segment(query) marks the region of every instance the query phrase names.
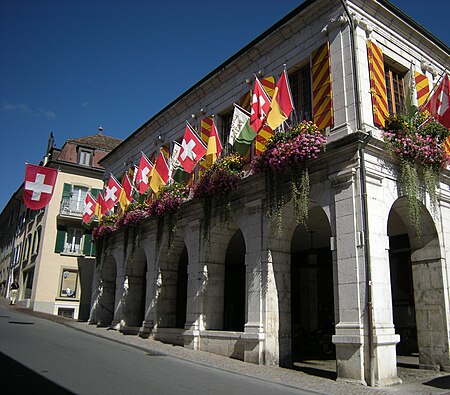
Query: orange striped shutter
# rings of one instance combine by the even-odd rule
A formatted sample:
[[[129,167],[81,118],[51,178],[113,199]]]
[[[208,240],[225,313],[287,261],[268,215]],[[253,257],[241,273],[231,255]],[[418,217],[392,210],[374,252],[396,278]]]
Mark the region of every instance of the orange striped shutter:
[[[255,155],[257,156],[264,152],[268,141],[274,134],[273,130],[267,125],[264,125],[257,135],[255,141]]]
[[[249,112],[251,111],[251,104],[252,94],[252,90],[250,90],[241,96],[238,103],[240,107],[241,107],[244,109]]]
[[[415,81],[417,94],[418,106],[421,107],[425,102],[428,99],[430,90],[429,87],[429,81],[427,77],[419,72],[415,71]]]
[[[203,118],[200,123],[200,136],[202,140],[205,144],[207,146],[210,133],[212,126],[213,120],[212,116],[208,116],[208,117]],[[207,164],[205,160],[201,160],[199,163],[199,170],[200,172],[204,172],[207,168]]]
[[[261,84],[264,88],[266,92],[272,100],[274,94],[275,88],[275,80],[274,76],[270,76],[260,80]]]
[[[385,75],[384,68],[383,55],[381,49],[375,44],[369,40],[367,42],[367,48],[369,68],[369,74],[372,102],[374,124],[381,127],[385,127],[385,121],[388,116]]]
[[[331,70],[330,52],[329,43],[327,42],[312,52],[312,79],[313,101],[313,110],[314,122],[320,130],[329,126],[333,126],[334,121],[333,114]]]

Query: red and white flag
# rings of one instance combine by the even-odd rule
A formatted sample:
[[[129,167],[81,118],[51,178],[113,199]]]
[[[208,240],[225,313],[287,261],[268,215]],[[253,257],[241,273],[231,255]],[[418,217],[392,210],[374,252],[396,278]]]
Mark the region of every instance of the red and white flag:
[[[449,77],[446,73],[441,82],[427,104],[423,108],[424,110],[428,110],[433,117],[440,123],[446,127],[450,129],[450,86]]]
[[[104,203],[107,210],[111,210],[119,200],[120,192],[121,194],[122,187],[112,174],[111,175],[108,184],[105,189],[104,196]]]
[[[271,100],[261,84],[258,78],[256,78],[253,91],[251,107],[250,120],[250,125],[255,132],[259,132],[265,123],[270,108],[270,104]]]
[[[132,201],[133,200],[132,195],[133,191],[133,187],[129,178],[127,174],[125,174],[125,175],[122,182],[122,188],[121,192],[119,196],[119,203],[121,207],[122,211],[124,211]]]
[[[53,194],[58,172],[58,170],[51,168],[27,164],[25,177],[23,197],[26,206],[32,210],[38,210],[46,206],[49,202]]]
[[[191,173],[195,166],[206,153],[207,149],[201,140],[197,135],[192,129],[189,124],[187,124],[185,130],[184,136],[181,145],[180,153],[178,159],[181,165],[182,165],[186,172]]]
[[[84,222],[87,224],[91,221],[92,217],[96,214],[97,202],[89,192],[86,195],[84,205],[84,209],[82,217]]]
[[[137,171],[135,183],[136,187],[140,194],[144,194],[148,189],[150,185],[150,175],[153,168],[153,164],[151,162],[143,152],[141,158]]]
[[[105,204],[104,198],[102,194],[103,193],[98,193],[97,200],[97,204],[95,208],[95,215],[98,217],[99,221],[102,217],[108,210]]]

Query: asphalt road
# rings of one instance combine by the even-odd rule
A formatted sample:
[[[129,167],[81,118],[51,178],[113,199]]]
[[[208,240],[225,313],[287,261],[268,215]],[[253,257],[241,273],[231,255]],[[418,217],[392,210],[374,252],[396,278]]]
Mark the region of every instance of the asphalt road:
[[[84,333],[60,324],[0,307],[0,385],[5,389],[5,384],[16,394],[125,394],[129,395],[140,394],[196,394],[244,394],[248,395],[297,394],[313,394],[309,392],[229,372],[160,354],[146,352]]]

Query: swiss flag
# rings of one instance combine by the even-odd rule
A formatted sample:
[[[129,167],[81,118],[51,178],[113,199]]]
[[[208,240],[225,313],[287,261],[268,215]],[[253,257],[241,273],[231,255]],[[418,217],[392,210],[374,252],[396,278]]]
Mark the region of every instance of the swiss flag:
[[[148,190],[150,183],[150,175],[153,168],[153,165],[143,152],[141,158],[137,172],[135,183],[136,187],[140,194],[144,194]]]
[[[86,195],[84,208],[83,215],[82,217],[84,222],[87,224],[89,223],[96,212],[97,202],[89,192]]]
[[[207,149],[201,140],[192,129],[189,124],[187,124],[185,130],[184,136],[182,142],[180,152],[178,159],[181,165],[182,165],[186,172],[191,173],[198,162],[206,153]]]
[[[424,109],[429,111],[432,116],[440,123],[446,127],[450,129],[450,84],[448,74],[445,75],[435,92],[431,97],[429,101],[425,106]]]
[[[50,168],[27,164],[25,177],[23,197],[26,206],[32,210],[38,210],[46,206],[49,202],[53,194],[58,172],[58,170]]]
[[[105,204],[105,202],[102,193],[98,193],[97,199],[97,203],[95,211],[95,215],[98,217],[99,221],[102,217],[108,210]]]
[[[105,189],[104,196],[104,203],[107,210],[111,210],[119,200],[120,192],[121,194],[122,187],[112,174],[111,175],[108,184]]]
[[[270,104],[271,100],[268,95],[265,91],[260,82],[258,78],[256,78],[253,91],[251,107],[250,120],[250,125],[255,132],[259,132],[263,126],[266,121],[266,118],[270,108]]]

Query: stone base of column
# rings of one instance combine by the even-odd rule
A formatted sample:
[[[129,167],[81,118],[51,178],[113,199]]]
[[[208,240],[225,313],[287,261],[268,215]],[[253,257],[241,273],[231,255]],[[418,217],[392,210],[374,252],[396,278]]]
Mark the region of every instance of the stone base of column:
[[[184,331],[183,337],[184,343],[184,347],[194,350],[200,350],[200,331],[198,330],[191,330],[189,329]]]
[[[142,325],[139,331],[139,336],[142,338],[149,338],[152,334],[152,330],[153,332],[154,325],[153,321],[146,321],[144,320]]]

